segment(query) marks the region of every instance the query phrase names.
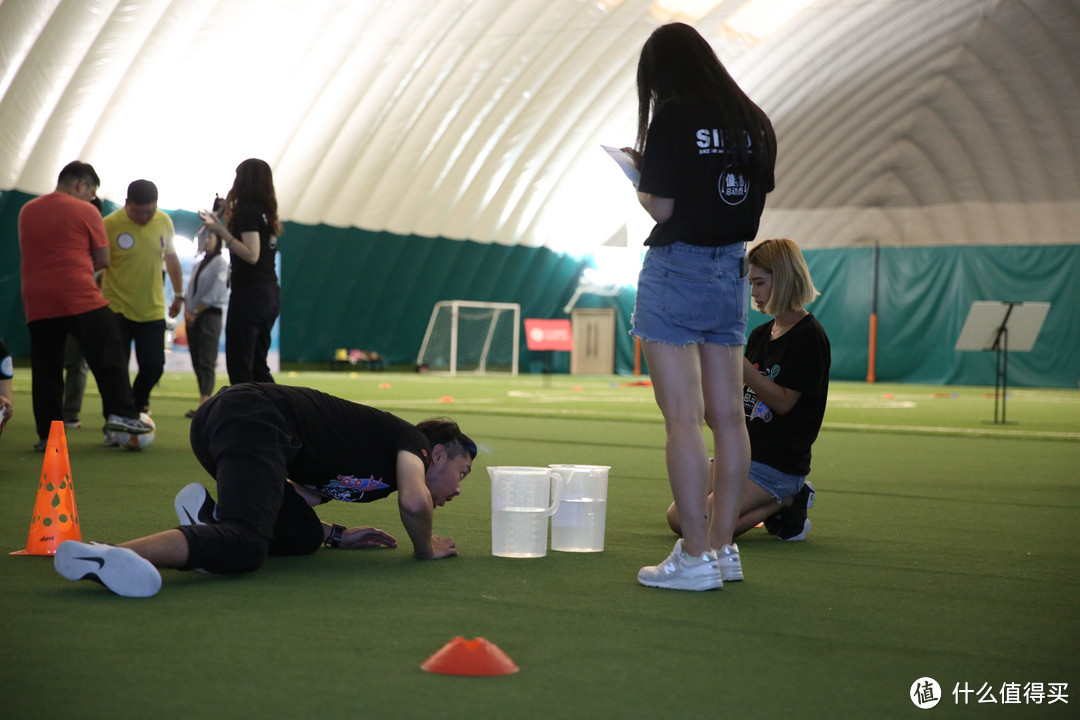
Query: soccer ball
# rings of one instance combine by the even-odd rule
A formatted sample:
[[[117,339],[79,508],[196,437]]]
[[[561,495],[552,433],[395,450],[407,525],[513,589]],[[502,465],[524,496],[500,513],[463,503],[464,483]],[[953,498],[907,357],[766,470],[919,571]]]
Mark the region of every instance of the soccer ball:
[[[151,417],[146,413],[140,413],[140,420],[144,423],[148,424],[151,428],[150,432],[137,435],[120,431],[115,431],[112,433],[113,437],[120,446],[128,450],[140,450],[149,446],[154,440],[156,436],[156,427]]]

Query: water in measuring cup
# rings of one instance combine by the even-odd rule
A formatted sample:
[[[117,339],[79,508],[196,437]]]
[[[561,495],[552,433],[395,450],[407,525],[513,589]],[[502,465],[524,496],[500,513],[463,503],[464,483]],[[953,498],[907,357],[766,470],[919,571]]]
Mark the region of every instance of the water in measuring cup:
[[[547,543],[547,508],[523,507],[492,508],[492,554],[496,556],[518,558],[542,557],[546,555]]]
[[[552,532],[551,549],[567,552],[598,552],[603,550],[604,542],[606,510],[606,501],[593,498],[564,498],[561,502],[559,509],[552,517]]]

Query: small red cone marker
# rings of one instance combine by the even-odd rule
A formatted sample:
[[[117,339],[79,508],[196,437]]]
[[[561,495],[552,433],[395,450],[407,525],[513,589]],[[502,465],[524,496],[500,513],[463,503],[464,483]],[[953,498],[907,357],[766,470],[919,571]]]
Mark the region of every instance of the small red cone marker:
[[[494,676],[512,674],[518,672],[519,668],[502,650],[482,637],[467,641],[459,635],[426,660],[420,668],[428,672],[450,675],[477,676]]]

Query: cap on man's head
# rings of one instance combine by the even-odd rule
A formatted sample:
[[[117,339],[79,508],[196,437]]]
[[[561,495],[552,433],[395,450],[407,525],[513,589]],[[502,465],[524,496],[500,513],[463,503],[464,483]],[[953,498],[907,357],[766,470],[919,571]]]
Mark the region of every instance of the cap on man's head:
[[[129,184],[127,192],[127,201],[135,205],[143,205],[158,202],[158,190],[155,184],[149,180],[141,179]]]

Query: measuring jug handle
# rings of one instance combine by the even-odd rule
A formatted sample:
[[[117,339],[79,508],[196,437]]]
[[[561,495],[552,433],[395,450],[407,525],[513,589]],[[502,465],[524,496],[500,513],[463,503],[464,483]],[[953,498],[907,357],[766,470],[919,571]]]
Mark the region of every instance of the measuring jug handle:
[[[560,474],[549,471],[549,477],[552,487],[552,505],[546,510],[546,516],[552,516],[558,510],[561,500],[564,484],[564,480]]]

